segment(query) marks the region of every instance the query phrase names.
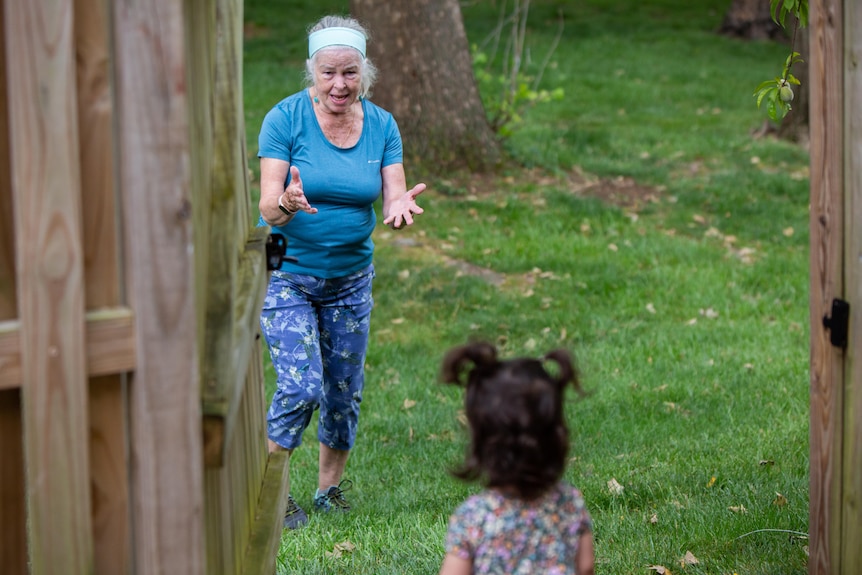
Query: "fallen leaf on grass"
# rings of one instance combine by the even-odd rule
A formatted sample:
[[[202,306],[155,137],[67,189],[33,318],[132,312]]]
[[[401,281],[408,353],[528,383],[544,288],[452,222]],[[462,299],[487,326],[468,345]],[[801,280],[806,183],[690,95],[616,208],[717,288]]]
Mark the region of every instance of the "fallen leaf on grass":
[[[699,564],[699,560],[689,551],[687,551],[684,557],[680,561],[681,566],[684,568],[688,565],[694,565]]]
[[[747,514],[747,510],[744,506],[740,505],[738,506],[729,506],[728,509],[732,512],[742,514]]]
[[[624,487],[614,478],[610,479],[607,483],[609,491],[612,495],[621,495],[624,491]]]
[[[344,541],[336,544],[331,552],[329,551],[325,552],[325,556],[329,558],[340,558],[343,554],[352,553],[355,549],[355,545],[348,541]]]
[[[398,325],[403,323],[405,322],[405,318],[395,318],[391,320],[391,323],[394,324]]]
[[[775,464],[774,460],[765,459],[759,461],[759,465],[762,466],[771,466]]]
[[[780,507],[784,506],[788,504],[788,501],[785,496],[777,492],[776,493],[776,498],[772,501],[773,505]]]
[[[653,304],[654,303],[649,303],[646,305],[646,309],[649,313],[654,314],[656,313],[656,310]]]
[[[654,566],[649,566],[648,569],[654,571],[660,575],[672,575],[671,571],[665,567],[660,565],[652,565]]]
[[[649,520],[649,523],[654,525],[658,523],[658,519],[657,514],[653,513]]]
[[[708,488],[709,488],[713,487],[716,482],[716,477],[714,476],[712,476],[708,482],[709,483],[705,486]]]
[[[700,309],[699,311],[700,315],[707,317],[709,319],[715,319],[719,317],[719,313],[712,308],[711,308],[704,309]]]
[[[458,422],[462,424],[464,427],[468,427],[469,423],[466,414],[465,410],[462,409],[457,412],[457,416],[456,417]]]
[[[406,397],[401,408],[406,409],[404,410],[410,409],[415,406],[417,402]]]

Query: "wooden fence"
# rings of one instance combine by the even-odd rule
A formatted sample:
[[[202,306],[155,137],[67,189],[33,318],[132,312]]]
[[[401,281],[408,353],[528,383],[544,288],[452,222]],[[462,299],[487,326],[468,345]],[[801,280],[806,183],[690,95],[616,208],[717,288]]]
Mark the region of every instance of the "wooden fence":
[[[810,50],[811,114],[811,228],[810,277],[811,368],[809,574],[814,575],[854,575],[862,573],[862,417],[862,340],[856,335],[862,333],[862,3],[857,0],[810,0]],[[840,308],[832,307],[835,299],[850,303],[847,324],[840,320]],[[833,341],[847,327],[847,342]]]
[[[0,534],[0,565],[5,574],[273,573],[285,499],[286,456],[267,454],[263,418],[265,412],[257,318],[266,283],[265,241],[269,230],[251,225],[242,97],[242,0],[0,0]]]

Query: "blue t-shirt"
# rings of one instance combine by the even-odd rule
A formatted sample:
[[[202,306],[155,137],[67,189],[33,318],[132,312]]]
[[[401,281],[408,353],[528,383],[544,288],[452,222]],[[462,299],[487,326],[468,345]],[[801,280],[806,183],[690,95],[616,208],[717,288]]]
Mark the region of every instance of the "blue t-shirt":
[[[396,122],[390,113],[366,100],[361,101],[364,115],[363,129],[358,142],[351,148],[340,149],[327,140],[315,116],[307,89],[286,98],[273,107],[265,116],[259,136],[259,157],[283,160],[299,169],[304,192],[310,204],[319,210],[315,215],[299,212],[284,226],[273,227],[273,232],[284,234],[288,242],[287,255],[297,258],[297,263],[284,262],[279,269],[326,279],[345,276],[362,269],[371,263],[374,247],[371,235],[377,221],[373,205],[382,192],[381,168],[402,162],[402,142]],[[289,170],[285,188],[290,181]]]

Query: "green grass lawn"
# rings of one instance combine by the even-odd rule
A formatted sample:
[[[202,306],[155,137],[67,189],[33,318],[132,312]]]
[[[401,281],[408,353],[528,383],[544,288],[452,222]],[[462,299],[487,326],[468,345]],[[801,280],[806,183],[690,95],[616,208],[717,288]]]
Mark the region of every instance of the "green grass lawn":
[[[729,1],[533,0],[528,38],[535,72],[556,35],[558,13],[562,10],[566,28],[543,76],[544,88],[564,87],[564,99],[535,106],[505,146],[517,162],[497,177],[434,173],[431,166],[406,166],[410,185],[422,174],[430,189],[419,198],[426,212],[411,230],[377,230],[375,305],[360,433],[345,475],[355,483],[348,496],[355,509],[346,516],[314,515],[306,529],[284,533],[279,558],[280,573],[433,574],[440,568],[448,513],[478,486],[464,485],[446,474],[462,455],[467,433],[458,420],[462,392],[436,383],[443,351],[470,338],[485,338],[500,345],[505,355],[538,354],[559,346],[576,353],[589,396],[568,406],[574,443],[567,478],[582,489],[595,522],[597,574],[655,573],[648,567],[662,565],[676,574],[805,574],[807,539],[808,511],[808,160],[806,151],[788,143],[750,135],[764,120],[751,95],[756,84],[777,74],[788,48],[770,43],[744,43],[714,35]],[[257,173],[256,136],[264,112],[300,85],[306,25],[325,12],[346,12],[347,2],[253,2],[246,4],[245,102],[251,168]],[[308,509],[316,483],[316,441],[313,427],[291,462],[292,494]],[[482,43],[497,19],[493,2],[465,3],[465,22],[471,42]],[[608,489],[612,479],[624,488],[620,494]],[[687,552],[699,563],[681,566]]]

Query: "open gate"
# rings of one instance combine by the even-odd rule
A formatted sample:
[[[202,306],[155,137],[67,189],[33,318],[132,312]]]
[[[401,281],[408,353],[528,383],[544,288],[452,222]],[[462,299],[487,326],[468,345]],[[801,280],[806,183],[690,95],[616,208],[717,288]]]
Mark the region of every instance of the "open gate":
[[[266,453],[264,391],[257,319],[267,280],[265,251],[268,229],[254,227],[250,206],[242,97],[242,0],[0,0],[0,532],[0,562],[4,573],[183,573],[274,573],[285,499],[286,456]]]

